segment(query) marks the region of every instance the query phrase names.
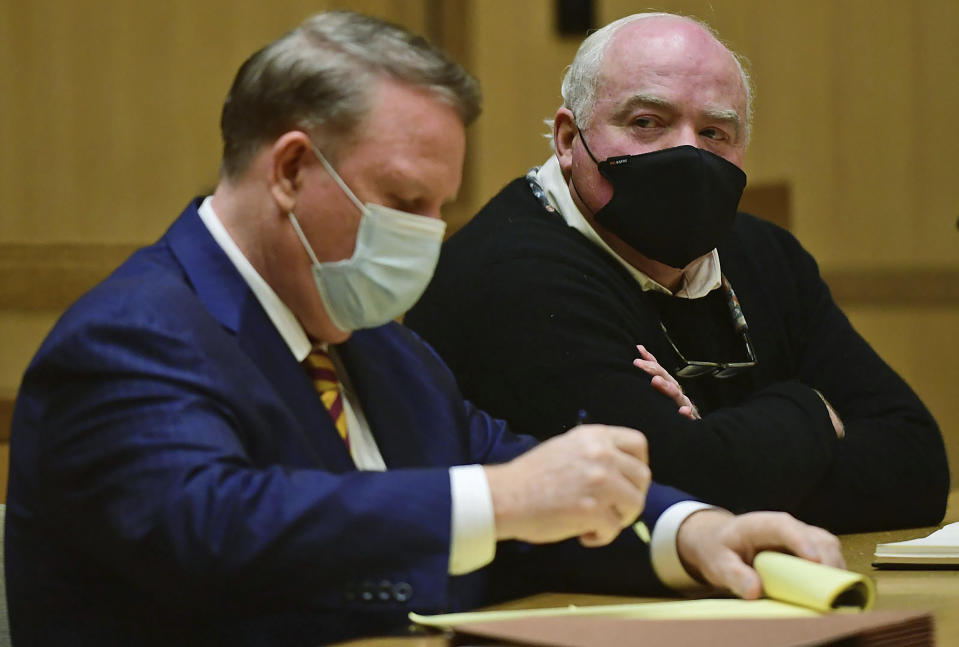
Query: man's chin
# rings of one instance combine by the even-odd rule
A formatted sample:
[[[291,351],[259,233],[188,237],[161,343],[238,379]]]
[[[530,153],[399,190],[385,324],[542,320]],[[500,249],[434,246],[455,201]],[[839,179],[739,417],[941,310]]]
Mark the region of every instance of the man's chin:
[[[331,345],[343,343],[348,340],[352,333],[352,331],[344,331],[333,324],[330,324],[324,328],[321,341],[323,341]]]
[[[314,343],[339,344],[348,340],[353,331],[344,331],[331,321],[328,315],[320,317],[314,317],[315,321],[308,322],[301,320],[301,324],[309,337]]]

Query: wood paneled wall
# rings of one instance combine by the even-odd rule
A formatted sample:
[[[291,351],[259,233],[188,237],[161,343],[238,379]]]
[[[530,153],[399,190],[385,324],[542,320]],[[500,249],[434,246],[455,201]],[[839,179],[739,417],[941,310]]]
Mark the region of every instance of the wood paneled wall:
[[[237,67],[251,52],[319,9],[347,7],[390,18],[442,43],[482,81],[485,95],[485,113],[471,130],[462,197],[448,215],[454,230],[503,185],[550,155],[543,122],[560,104],[559,84],[580,40],[556,36],[552,0],[279,0],[266,4],[222,0],[146,2],[124,0],[0,2],[0,359],[0,400],[12,398],[27,361],[61,310],[64,296],[108,270],[127,249],[157,238],[190,197],[215,185],[219,154],[218,111]],[[711,23],[734,49],[749,57],[757,91],[752,141],[746,164],[752,186],[788,186],[792,229],[818,260],[853,322],[883,355],[917,388],[943,426],[955,467],[959,467],[959,346],[954,339],[959,323],[959,234],[958,129],[959,3],[950,0],[662,0],[651,8],[694,15]],[[599,24],[646,7],[627,0],[596,0]]]
[[[427,0],[355,0],[348,2],[313,0],[284,0],[268,3],[236,2],[232,0],[166,0],[162,2],[99,0],[88,2],[33,0],[21,3],[5,2],[0,27],[0,204],[0,242],[145,242],[158,236],[192,196],[208,190],[216,184],[220,151],[219,110],[237,68],[247,56],[318,10],[348,6],[392,19],[419,32],[427,31]]]

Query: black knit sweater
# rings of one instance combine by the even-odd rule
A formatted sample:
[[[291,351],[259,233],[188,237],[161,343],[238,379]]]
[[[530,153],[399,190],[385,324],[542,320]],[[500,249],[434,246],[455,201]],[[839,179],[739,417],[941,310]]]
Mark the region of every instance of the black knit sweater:
[[[516,431],[546,438],[570,428],[584,409],[592,421],[638,428],[648,436],[653,478],[737,512],[760,509],[786,510],[806,521],[840,532],[935,524],[942,518],[949,486],[948,466],[938,426],[915,394],[852,328],[820,278],[815,261],[786,230],[741,213],[732,231],[719,247],[722,269],[736,291],[746,317],[759,364],[740,376],[724,380],[709,377],[681,380],[682,387],[699,408],[703,420],[692,421],[678,415],[676,404],[650,387],[650,376],[631,364],[642,343],[671,371],[677,361],[660,328],[661,319],[687,360],[741,361],[746,358],[742,338],[735,334],[722,289],[692,301],[644,291],[620,264],[536,200],[524,179],[510,183],[472,221],[445,244],[435,279],[405,322],[429,341],[454,371],[467,398],[493,414],[507,419]],[[839,441],[816,388],[823,393],[845,423],[846,437]]]

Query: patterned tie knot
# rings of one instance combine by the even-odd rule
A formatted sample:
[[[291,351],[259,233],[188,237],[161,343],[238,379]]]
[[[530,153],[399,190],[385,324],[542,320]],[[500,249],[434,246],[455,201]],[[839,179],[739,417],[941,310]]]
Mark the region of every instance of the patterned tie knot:
[[[322,348],[316,347],[311,350],[305,362],[307,370],[315,388],[320,396],[321,400],[328,411],[340,436],[349,447],[349,438],[339,381],[336,376],[335,367],[328,353]]]

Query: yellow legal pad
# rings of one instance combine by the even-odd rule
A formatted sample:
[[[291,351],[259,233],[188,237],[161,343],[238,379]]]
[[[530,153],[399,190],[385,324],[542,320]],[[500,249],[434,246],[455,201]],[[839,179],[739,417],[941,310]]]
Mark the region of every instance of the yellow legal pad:
[[[724,599],[707,599],[578,607],[573,605],[557,608],[472,612],[425,616],[413,613],[408,614],[411,620],[420,624],[442,628],[489,621],[566,616],[599,616],[626,619],[724,619],[757,618],[812,617],[836,610],[866,611],[872,607],[876,591],[871,580],[861,574],[818,564],[780,553],[765,551],[756,556],[753,566],[760,575],[767,598],[758,600]]]

